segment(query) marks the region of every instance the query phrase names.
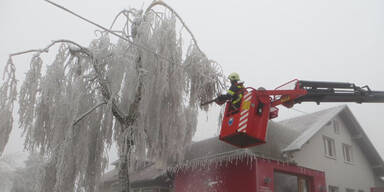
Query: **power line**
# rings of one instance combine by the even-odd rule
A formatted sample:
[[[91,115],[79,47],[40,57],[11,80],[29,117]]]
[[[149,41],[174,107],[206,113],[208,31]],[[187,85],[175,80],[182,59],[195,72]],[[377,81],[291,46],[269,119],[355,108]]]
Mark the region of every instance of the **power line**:
[[[149,52],[152,53],[160,58],[172,63],[172,61],[165,57],[145,47],[135,43],[129,39],[120,35],[115,32],[108,29],[107,28],[92,21],[83,17],[80,15],[64,7],[49,0],[43,0],[67,12],[87,22],[112,34],[126,41],[139,48]]]

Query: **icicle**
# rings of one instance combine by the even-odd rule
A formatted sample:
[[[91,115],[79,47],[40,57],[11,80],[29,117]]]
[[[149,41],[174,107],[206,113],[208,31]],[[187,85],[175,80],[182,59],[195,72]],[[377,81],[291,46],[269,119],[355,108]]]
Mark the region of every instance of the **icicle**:
[[[3,77],[4,83],[0,87],[0,155],[1,155],[7,143],[9,136],[10,133],[13,126],[13,117],[12,117],[14,102],[16,99],[17,93],[16,89],[17,85],[17,81],[15,77],[15,67],[11,58],[9,58],[5,67]]]

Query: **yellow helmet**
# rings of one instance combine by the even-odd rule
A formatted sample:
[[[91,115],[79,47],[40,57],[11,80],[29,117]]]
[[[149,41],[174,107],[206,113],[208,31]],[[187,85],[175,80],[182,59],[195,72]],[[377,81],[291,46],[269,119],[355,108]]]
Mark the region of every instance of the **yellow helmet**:
[[[228,78],[229,80],[234,81],[240,81],[240,78],[238,73],[234,72],[232,73],[228,76]]]

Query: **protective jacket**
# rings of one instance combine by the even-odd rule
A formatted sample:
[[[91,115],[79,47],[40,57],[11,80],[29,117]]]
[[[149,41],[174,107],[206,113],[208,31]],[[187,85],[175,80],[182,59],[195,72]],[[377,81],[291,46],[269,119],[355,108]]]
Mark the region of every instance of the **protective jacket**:
[[[241,100],[243,96],[244,87],[243,82],[233,81],[231,81],[231,85],[229,89],[228,91],[227,89],[227,94],[223,95],[221,95],[218,97],[218,101],[221,103],[228,100],[231,100],[231,102],[236,108],[240,107]]]

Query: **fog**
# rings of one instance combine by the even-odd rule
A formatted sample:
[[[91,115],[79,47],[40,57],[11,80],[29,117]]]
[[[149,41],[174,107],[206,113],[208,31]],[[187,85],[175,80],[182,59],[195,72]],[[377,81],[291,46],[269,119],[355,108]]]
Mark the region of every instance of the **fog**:
[[[374,90],[384,90],[383,74],[384,70],[384,2],[379,0],[345,0],[333,1],[329,0],[317,1],[294,0],[290,1],[279,0],[241,1],[196,0],[192,1],[169,0],[165,1],[178,12],[195,35],[202,50],[212,59],[217,61],[223,68],[224,73],[238,72],[247,86],[273,88],[295,78],[306,80],[350,82],[360,86],[367,85]],[[40,0],[1,0],[0,5],[0,69],[3,69],[9,54],[33,48],[42,48],[55,39],[70,39],[86,46],[94,36],[95,27],[79,19]],[[120,10],[131,7],[145,7],[152,1],[92,0],[57,0],[56,2],[104,26],[109,26],[115,16]],[[381,137],[384,133],[384,121],[381,117],[384,113],[384,104],[348,104],[355,116],[382,157],[384,156],[384,142]],[[217,108],[206,114],[201,114],[198,129],[193,140],[199,140],[217,135]],[[342,104],[300,104],[291,109],[282,109],[277,121]],[[13,153],[23,150],[23,141],[19,136],[21,131],[14,131],[5,153]],[[17,73],[20,80],[28,65],[30,56],[15,57],[15,64],[19,67]]]

